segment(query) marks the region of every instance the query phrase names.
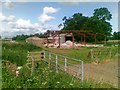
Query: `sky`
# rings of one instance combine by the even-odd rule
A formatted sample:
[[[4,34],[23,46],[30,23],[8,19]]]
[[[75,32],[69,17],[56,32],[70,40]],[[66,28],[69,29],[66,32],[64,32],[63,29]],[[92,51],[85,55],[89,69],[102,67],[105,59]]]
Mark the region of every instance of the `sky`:
[[[93,2],[89,2],[92,0],[84,0],[84,2],[78,2],[74,0],[73,2],[69,2],[66,0],[63,2],[57,1],[59,2],[46,2],[43,0],[41,1],[43,2],[37,2],[40,0],[32,2],[32,0],[28,0],[30,1],[24,0],[24,2],[17,2],[21,0],[14,0],[6,0],[3,2],[2,0],[0,7],[1,8],[0,13],[0,34],[2,34],[2,37],[8,37],[10,38],[17,35],[25,34],[30,35],[28,34],[42,33],[46,32],[48,30],[59,30],[63,27],[59,28],[58,29],[58,25],[62,23],[63,23],[62,18],[65,16],[70,17],[75,13],[81,13],[85,16],[87,16],[89,17],[93,15],[94,9],[95,9],[103,7],[109,8],[108,9],[112,15],[112,18],[110,22],[112,26],[112,32],[117,31],[118,31],[118,4],[117,0],[114,0],[114,2],[111,0],[111,2],[108,2],[104,0],[101,0],[101,2],[97,2],[99,1],[97,0]],[[55,0],[51,0],[53,1]],[[103,1],[105,2],[102,2]]]

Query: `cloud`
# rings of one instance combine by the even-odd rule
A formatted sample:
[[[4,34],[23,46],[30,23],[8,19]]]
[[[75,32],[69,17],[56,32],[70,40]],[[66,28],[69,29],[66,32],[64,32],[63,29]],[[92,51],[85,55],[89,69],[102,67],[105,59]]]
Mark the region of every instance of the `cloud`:
[[[44,7],[43,10],[43,14],[50,14],[55,13],[59,10],[52,7]]]
[[[2,29],[2,37],[13,37],[14,36],[23,34],[28,35],[38,33],[43,33],[47,31],[47,28],[42,28],[44,27],[37,23],[32,23],[31,20],[27,19],[23,19],[21,18],[19,19],[15,22],[9,22],[8,21],[7,26],[6,28],[4,24],[4,29]]]
[[[15,20],[15,16],[11,15],[10,16],[6,16],[1,13],[0,14],[0,21],[3,22],[1,21],[6,22],[10,22]]]
[[[0,21],[4,22],[2,23],[5,24],[2,29],[2,37],[12,37],[14,36],[23,34],[28,35],[38,33],[43,33],[47,31],[48,29],[51,30],[58,29],[58,28],[54,26],[56,25],[47,25],[47,23],[44,27],[43,23],[44,24],[49,21],[54,19],[56,18],[48,14],[53,14],[57,12],[58,12],[59,9],[58,9],[51,7],[44,7],[43,10],[42,14],[38,17],[40,18],[38,18],[41,23],[32,23],[31,20],[27,19],[20,18],[16,20],[16,17],[12,15],[8,16],[6,16],[1,13],[0,14]]]
[[[12,8],[13,6],[13,4],[11,0],[6,0],[4,3],[4,5],[8,8]]]
[[[58,12],[59,9],[58,9],[51,7],[44,7],[43,9],[43,13],[38,17],[40,22],[43,24],[51,20],[55,19],[56,18],[47,14],[52,14]]]
[[[21,18],[19,19],[15,22],[8,22],[8,24],[11,28],[16,29],[34,29],[34,27],[35,25],[31,23],[31,21],[29,19],[25,20]]]
[[[6,25],[2,26],[5,28],[2,28],[2,35],[3,39],[5,37],[10,37],[10,38],[14,36],[24,34],[24,35],[28,35],[38,33],[43,33],[47,31],[48,30],[56,30],[60,29],[56,26],[58,25],[51,25],[47,24],[44,26],[40,25],[42,24],[36,23],[32,23],[31,20],[27,19],[23,19],[21,18],[19,19],[15,22],[8,22],[7,25],[7,27],[5,27]]]
[[[28,20],[18,19],[16,22],[15,28],[16,27],[17,28],[21,28],[25,29],[28,28],[32,28],[33,26],[30,20]]]
[[[49,21],[55,19],[55,17],[50,16],[46,14],[42,14],[41,16],[40,14],[39,20],[43,25],[44,23]]]

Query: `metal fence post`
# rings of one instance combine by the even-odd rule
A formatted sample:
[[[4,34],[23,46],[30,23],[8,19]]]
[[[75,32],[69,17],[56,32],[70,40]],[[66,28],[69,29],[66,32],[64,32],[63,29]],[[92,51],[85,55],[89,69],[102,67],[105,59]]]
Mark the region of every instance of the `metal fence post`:
[[[65,71],[66,73],[67,63],[67,59],[65,57]]]
[[[93,59],[93,50],[92,49],[90,50],[91,54],[91,59]]]
[[[58,56],[56,54],[56,70],[58,73]]]
[[[51,53],[49,51],[49,62],[48,60],[49,64],[49,68],[51,68]]]
[[[35,58],[31,57],[32,61],[31,73],[32,76],[34,72],[34,59]]]
[[[81,77],[82,82],[84,78],[84,68],[83,61],[81,61],[81,66],[82,64],[81,71],[82,69]]]
[[[110,52],[110,59],[112,55],[111,49]]]
[[[44,63],[46,60],[46,54],[44,50]]]

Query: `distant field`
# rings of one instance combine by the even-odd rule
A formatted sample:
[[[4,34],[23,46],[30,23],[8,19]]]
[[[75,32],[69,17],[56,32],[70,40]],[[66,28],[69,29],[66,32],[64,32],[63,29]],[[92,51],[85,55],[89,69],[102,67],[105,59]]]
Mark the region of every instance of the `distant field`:
[[[111,49],[111,56],[110,58],[109,54],[106,54],[110,52],[102,52],[100,57],[99,55],[99,59],[102,61],[103,60],[112,60],[117,59],[117,56],[116,56],[118,49],[118,47],[108,47],[110,48],[105,47],[93,48],[82,47],[78,49],[68,49],[54,48],[44,48],[44,49],[49,51],[55,53],[67,56],[73,58],[79,59],[85,62],[89,62],[94,61],[89,58],[91,57],[88,57],[88,55],[91,49],[94,51],[98,51],[102,50],[107,51],[109,49]]]

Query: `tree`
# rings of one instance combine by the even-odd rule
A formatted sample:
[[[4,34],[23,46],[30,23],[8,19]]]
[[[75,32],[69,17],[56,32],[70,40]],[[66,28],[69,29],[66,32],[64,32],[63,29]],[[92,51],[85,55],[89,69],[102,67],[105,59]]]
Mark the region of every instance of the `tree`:
[[[84,23],[88,18],[88,17],[83,16],[82,13],[76,13],[71,17],[69,17],[68,20],[66,16],[61,20],[65,21],[63,23],[63,30],[80,30],[82,27]]]
[[[25,41],[27,38],[36,36],[40,38],[45,38],[46,37],[45,34],[39,33],[41,34],[37,33],[36,34],[30,35],[22,35],[24,34],[20,35],[16,35],[16,36],[12,38],[12,40],[23,41]]]
[[[108,38],[111,34],[112,30],[112,25],[107,21],[110,21],[112,19],[112,15],[108,10],[107,8],[97,8],[99,9],[95,9],[93,15],[94,16],[88,17],[82,15],[84,14],[80,13],[76,13],[71,17],[67,18],[66,16],[62,19],[63,21],[63,29],[61,30],[76,30],[85,31],[89,31],[87,32],[91,31],[95,33],[100,33],[105,34],[101,36],[100,34],[99,37],[97,39],[100,41],[104,40],[107,35]],[[79,40],[80,37],[75,35],[74,34],[75,38],[75,39]],[[91,40],[89,36],[88,38],[90,40]]]
[[[112,29],[112,25],[107,21],[110,21],[112,19],[112,15],[108,9],[104,7],[103,8],[99,8],[94,10],[93,17],[94,17],[101,21],[101,24],[99,24],[100,28],[102,33],[105,34],[106,37],[109,37],[111,36]],[[99,29],[99,28],[98,27],[98,29]],[[109,38],[107,38],[107,39],[108,39]]]
[[[116,32],[114,32],[112,38],[114,40],[120,40],[120,31]]]
[[[99,19],[99,20],[108,21],[106,20],[110,21],[112,19],[112,15],[108,10],[108,9],[104,7],[103,8],[95,9],[93,15]]]

